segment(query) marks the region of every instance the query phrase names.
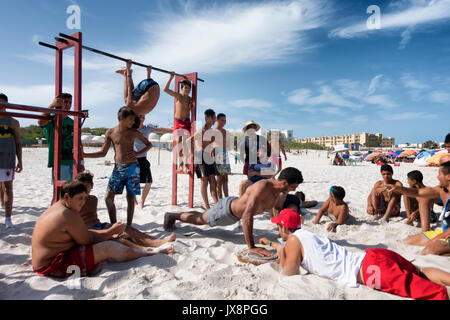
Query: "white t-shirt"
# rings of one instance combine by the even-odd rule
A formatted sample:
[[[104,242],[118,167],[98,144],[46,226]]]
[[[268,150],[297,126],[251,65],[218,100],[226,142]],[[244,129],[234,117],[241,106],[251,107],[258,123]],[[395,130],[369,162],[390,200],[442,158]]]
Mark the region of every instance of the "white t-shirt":
[[[149,125],[145,125],[140,129],[136,129],[147,139],[148,139],[150,134],[156,130],[155,126],[154,126],[150,124]],[[139,139],[135,139],[134,144],[134,151],[137,152],[138,152],[146,147],[144,143],[142,143]],[[147,155],[147,153],[144,154],[139,157],[139,158],[146,157]]]
[[[351,287],[358,287],[357,277],[366,253],[354,253],[338,245],[326,238],[322,237],[303,229],[299,229],[294,234],[300,241],[304,249],[304,256],[301,265],[304,269],[311,273],[327,278],[332,279],[340,283],[345,284]]]

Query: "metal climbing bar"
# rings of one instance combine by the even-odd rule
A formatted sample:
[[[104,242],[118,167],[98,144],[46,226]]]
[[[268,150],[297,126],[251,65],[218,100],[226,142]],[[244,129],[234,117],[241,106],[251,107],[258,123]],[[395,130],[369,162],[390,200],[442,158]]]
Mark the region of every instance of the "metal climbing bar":
[[[103,51],[90,47],[84,45],[80,46],[84,49],[92,52],[98,54],[111,58],[125,62],[129,61],[127,59],[119,56]],[[152,71],[153,70],[168,74],[171,74],[171,71],[152,66],[137,62],[133,61],[132,60],[132,64],[145,68],[152,67]],[[67,39],[68,40],[76,42],[77,40],[75,37],[71,36],[61,33],[59,33],[59,36],[63,38],[56,37],[55,40],[62,43],[68,43]],[[53,46],[43,42],[39,42],[39,45],[55,49],[57,48]],[[183,77],[183,75],[176,73],[175,74],[176,76]],[[198,81],[203,82],[205,81],[201,79],[197,79]]]

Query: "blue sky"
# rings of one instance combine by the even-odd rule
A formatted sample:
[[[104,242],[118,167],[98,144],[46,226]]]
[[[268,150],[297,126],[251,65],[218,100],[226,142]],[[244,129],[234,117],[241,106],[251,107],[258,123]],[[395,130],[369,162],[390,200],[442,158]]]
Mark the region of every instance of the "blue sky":
[[[51,102],[54,91],[54,52],[36,44],[40,40],[51,44],[59,32],[70,34],[81,31],[86,45],[179,73],[197,72],[205,82],[199,85],[198,118],[203,120],[203,111],[208,108],[227,114],[228,128],[238,130],[249,120],[254,120],[267,129],[293,129],[296,138],[368,132],[395,137],[397,143],[413,143],[428,140],[443,141],[450,127],[450,0],[344,1],[331,0],[265,1],[134,1],[129,4],[117,1],[0,0],[2,49],[0,53],[0,91],[8,95],[11,102],[45,107]],[[83,106],[91,111],[85,127],[116,126],[116,112],[122,105],[122,78],[113,72],[123,63],[84,51],[83,62]],[[173,99],[162,92],[158,105],[147,119],[151,122],[166,127],[173,121]],[[70,15],[65,11],[72,3],[81,7],[81,30],[71,30],[65,24]],[[65,56],[64,85],[66,91],[73,92],[73,58],[68,52]],[[365,12],[370,5],[380,6],[381,29],[368,30],[366,22],[372,14]],[[154,72],[153,77],[163,88],[168,78],[168,74]],[[145,70],[136,68],[135,83],[144,78]],[[21,126],[27,126],[35,121],[22,119]]]

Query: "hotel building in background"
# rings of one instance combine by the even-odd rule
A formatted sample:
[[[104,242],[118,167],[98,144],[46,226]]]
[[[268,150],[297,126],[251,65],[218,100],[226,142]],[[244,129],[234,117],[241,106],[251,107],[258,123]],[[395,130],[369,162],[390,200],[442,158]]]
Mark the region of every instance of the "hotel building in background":
[[[355,134],[335,136],[317,137],[312,138],[294,139],[295,142],[304,143],[313,143],[321,145],[329,148],[333,147],[337,145],[352,145],[356,147],[350,149],[359,149],[357,146],[369,148],[374,148],[378,147],[383,148],[393,148],[395,145],[395,138],[389,137],[384,137],[379,133],[374,134],[366,133],[361,133],[359,134]]]

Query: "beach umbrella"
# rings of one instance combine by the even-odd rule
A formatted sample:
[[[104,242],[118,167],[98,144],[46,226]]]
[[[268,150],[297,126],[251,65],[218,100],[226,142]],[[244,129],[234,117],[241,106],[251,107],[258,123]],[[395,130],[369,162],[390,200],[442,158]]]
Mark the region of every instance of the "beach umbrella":
[[[160,141],[162,143],[168,143],[172,144],[173,142],[173,134],[167,133],[163,135],[162,134]]]
[[[387,152],[386,155],[393,157],[397,157],[397,154],[393,152]]]
[[[425,165],[428,163],[425,161],[432,157],[432,153],[428,151],[421,151],[417,156],[414,161],[414,164],[419,165]]]
[[[374,153],[373,153],[369,155],[365,158],[365,161],[371,161],[378,157],[380,157],[384,156],[384,154],[376,152]]]
[[[104,143],[105,141],[105,137],[101,136],[96,136],[92,138],[92,142],[97,143]]]
[[[154,133],[150,133],[148,141],[149,140],[151,142],[158,142],[159,144],[160,140],[160,136],[159,135]]]
[[[402,152],[399,156],[400,157],[404,157],[413,156],[417,154],[417,152],[413,150],[406,150]]]
[[[365,160],[367,156],[368,156],[373,153],[371,152],[373,151],[370,151],[365,154],[364,155],[362,159]]]
[[[427,163],[431,165],[436,165],[438,166],[440,162],[440,158],[448,153],[442,152],[438,153],[437,153],[431,157],[426,160]]]
[[[403,151],[401,150],[396,150],[398,151],[393,152],[397,154],[397,156],[401,154]]]

